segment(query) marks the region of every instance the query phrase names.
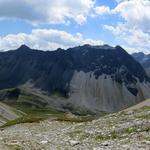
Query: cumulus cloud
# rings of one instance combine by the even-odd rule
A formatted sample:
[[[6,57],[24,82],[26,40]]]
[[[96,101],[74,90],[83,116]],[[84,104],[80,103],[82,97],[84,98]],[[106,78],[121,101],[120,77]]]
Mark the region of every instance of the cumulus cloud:
[[[98,6],[96,7],[95,8],[95,12],[97,15],[101,15],[108,14],[111,12],[110,8],[107,6]]]
[[[34,24],[40,24],[44,23],[49,24],[62,24],[68,23],[68,20],[71,19],[75,20],[78,24],[83,24],[86,20],[86,19],[94,5],[95,1],[94,3],[95,0],[37,0],[0,0],[0,19],[16,19],[25,20]]]
[[[112,32],[116,38],[117,39],[121,41],[121,42],[125,42],[126,44],[126,48],[128,45],[128,50],[131,52],[142,51],[146,53],[149,53],[150,51],[150,36],[149,34],[144,32],[140,29],[135,28],[131,28],[129,27],[125,24],[119,23],[116,27],[108,25],[105,25],[104,28]]]
[[[35,29],[37,30],[32,30],[32,33],[30,34],[21,33],[17,34],[10,34],[4,37],[0,37],[0,50],[4,50],[15,49],[19,47],[20,45],[25,44],[35,49],[50,50],[54,50],[58,48],[62,48],[66,49],[67,48],[85,44],[98,45],[104,44],[103,43],[103,41],[99,40],[95,40],[88,38],[84,38],[82,34],[80,33],[73,35],[64,31],[59,30],[47,29]]]
[[[118,13],[127,23],[129,25],[132,27],[133,26],[139,28],[140,28],[145,31],[150,31],[150,1],[148,0],[125,0],[123,1],[117,5],[117,6],[113,11],[114,13]]]
[[[118,2],[117,6],[113,9],[111,11],[112,14],[118,15],[122,17],[123,21],[121,22],[116,23],[116,25],[115,26],[109,25],[104,25],[104,28],[109,31],[112,32],[115,38],[118,42],[126,44],[126,47],[128,47],[129,51],[135,52],[136,51],[142,51],[146,53],[149,53],[150,51],[150,33],[149,35],[150,29],[150,1],[148,0],[115,0]]]

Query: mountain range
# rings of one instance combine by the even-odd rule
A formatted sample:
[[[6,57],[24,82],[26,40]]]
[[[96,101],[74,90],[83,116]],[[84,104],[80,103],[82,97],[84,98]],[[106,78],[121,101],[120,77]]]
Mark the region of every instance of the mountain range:
[[[144,67],[146,71],[149,75],[150,77],[150,54],[145,54],[142,52],[138,52],[140,53],[133,53],[132,55],[136,60],[140,62],[143,67]]]
[[[142,52],[138,52],[140,53],[133,53],[132,55],[135,59],[141,63],[144,68],[150,68],[150,54],[145,54]]]
[[[60,48],[54,51],[43,51],[31,49],[25,45],[23,45],[16,50],[12,50],[5,52],[0,52],[0,101],[8,103],[21,103],[19,102],[35,105],[38,107],[50,107],[65,111],[70,111],[78,113],[85,113],[89,112],[93,113],[102,112],[114,112],[126,108],[150,97],[150,79],[147,75],[141,64],[130,55],[120,46],[112,47],[108,45],[98,46],[92,46],[87,44],[87,45],[80,46],[64,50]]]

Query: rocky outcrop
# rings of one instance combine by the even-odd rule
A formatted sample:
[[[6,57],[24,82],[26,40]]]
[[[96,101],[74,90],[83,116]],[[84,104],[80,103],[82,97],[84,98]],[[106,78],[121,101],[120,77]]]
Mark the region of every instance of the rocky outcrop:
[[[82,108],[86,108],[93,111],[98,111],[111,112],[123,109],[135,104],[141,101],[150,97],[150,83],[142,83],[138,81],[134,84],[130,85],[127,86],[131,86],[134,88],[138,91],[137,95],[135,95],[131,92],[128,89],[125,84],[121,84],[113,80],[110,75],[102,75],[97,78],[99,79],[95,79],[95,76],[92,74],[94,73],[75,72],[73,77],[71,81],[70,95],[69,100],[72,104],[74,106],[76,106]]]

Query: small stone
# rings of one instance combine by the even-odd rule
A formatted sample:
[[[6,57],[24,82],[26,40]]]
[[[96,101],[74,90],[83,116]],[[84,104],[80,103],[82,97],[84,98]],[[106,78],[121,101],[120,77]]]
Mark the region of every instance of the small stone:
[[[103,148],[93,148],[93,150],[103,150]]]
[[[43,145],[48,143],[48,141],[44,140],[40,142],[40,144],[44,144]]]
[[[150,141],[144,141],[145,144],[150,145]]]
[[[69,142],[71,146],[74,146],[80,144],[80,142],[78,141],[70,140]]]
[[[14,140],[9,143],[8,144],[8,145],[13,146],[14,145],[18,145],[19,147],[20,143],[18,141]]]
[[[104,146],[108,146],[109,144],[107,141],[101,144]]]
[[[126,149],[129,148],[129,145],[122,145],[122,147]]]
[[[4,131],[4,128],[0,128],[0,131]]]
[[[143,125],[143,121],[137,121],[136,124],[138,126],[142,126]]]

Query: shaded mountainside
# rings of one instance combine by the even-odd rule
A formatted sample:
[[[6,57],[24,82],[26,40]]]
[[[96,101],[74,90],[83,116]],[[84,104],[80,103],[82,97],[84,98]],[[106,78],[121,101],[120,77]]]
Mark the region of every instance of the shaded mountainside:
[[[93,112],[100,111],[115,111],[129,106],[137,103],[140,101],[150,97],[150,85],[149,81],[150,81],[141,65],[130,56],[124,49],[119,46],[111,47],[107,45],[101,46],[94,46],[86,45],[68,49],[69,50],[58,49],[55,51],[39,51],[31,49],[23,44],[21,47],[16,50],[5,52],[0,53],[0,90],[11,88],[24,86],[29,84],[33,86],[28,87],[30,90],[34,88],[46,92],[49,97],[47,100],[49,104],[53,106],[65,109],[84,110],[89,110]],[[57,94],[57,103],[55,98],[50,96]]]
[[[112,75],[112,78],[121,84],[123,81],[127,84],[130,82],[136,81],[135,76],[142,82],[148,79],[144,71],[140,65],[135,61],[120,47],[113,48],[109,47],[106,48],[102,47],[94,47],[87,45],[80,47],[73,48],[66,51],[59,49],[57,51],[47,52],[32,50],[27,47],[23,45],[18,50],[14,51],[5,52],[0,53],[0,88],[2,89],[7,88],[11,88],[25,83],[28,81],[32,81],[35,86],[47,91],[51,92],[56,89],[64,91],[67,91],[69,87],[67,85],[72,78],[73,74],[75,70],[79,71],[88,72],[93,72],[97,79],[101,74]]]

